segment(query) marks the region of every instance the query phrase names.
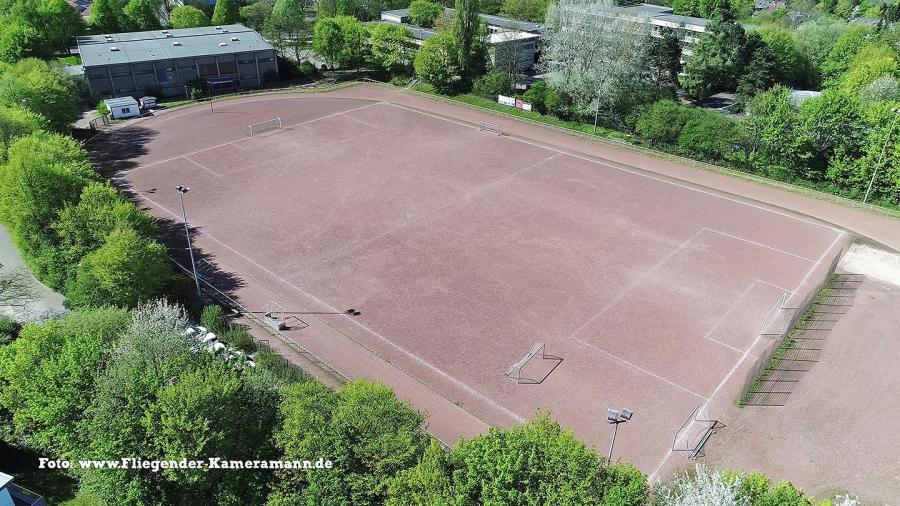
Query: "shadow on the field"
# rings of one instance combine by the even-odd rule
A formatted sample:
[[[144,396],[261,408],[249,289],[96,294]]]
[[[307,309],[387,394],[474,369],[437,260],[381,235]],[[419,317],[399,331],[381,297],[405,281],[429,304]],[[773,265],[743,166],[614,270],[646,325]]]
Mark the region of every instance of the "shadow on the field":
[[[137,125],[97,136],[84,146],[91,154],[96,171],[105,177],[114,178],[122,172],[137,167],[136,158],[147,153],[146,144],[158,133],[151,129]]]
[[[193,253],[198,277],[200,278],[202,289],[212,295],[214,291],[233,299],[235,299],[234,291],[243,286],[244,282],[236,275],[221,269],[217,263],[214,255],[194,246]],[[183,221],[172,219],[158,219],[159,238],[167,248],[168,254],[184,274],[191,275],[191,261]],[[200,231],[199,227],[189,226],[192,245]]]

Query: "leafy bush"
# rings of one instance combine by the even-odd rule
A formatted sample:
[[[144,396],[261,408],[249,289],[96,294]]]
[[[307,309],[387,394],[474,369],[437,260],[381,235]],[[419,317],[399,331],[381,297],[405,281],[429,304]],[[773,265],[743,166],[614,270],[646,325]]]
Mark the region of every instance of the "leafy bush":
[[[208,305],[203,308],[200,321],[202,326],[214,333],[224,333],[230,327],[223,310],[220,305]]]
[[[636,132],[646,141],[653,146],[668,145],[674,145],[677,141],[682,130],[690,118],[690,109],[671,100],[660,100],[653,104],[639,115],[635,127]]]
[[[440,93],[449,94],[455,89],[459,81],[459,73],[456,43],[452,33],[447,30],[425,40],[414,61],[414,65],[416,72],[421,79],[430,84]]]
[[[27,109],[45,117],[53,130],[59,132],[69,132],[72,123],[78,118],[78,91],[72,79],[64,73],[59,65],[55,65],[36,59],[28,58],[11,65],[0,66],[0,103],[17,106],[24,105]]]
[[[510,77],[508,73],[500,71],[493,71],[482,76],[473,83],[472,93],[485,98],[496,100],[498,95],[505,95],[509,94],[511,83]]]
[[[443,6],[439,3],[433,3],[427,0],[413,0],[409,6],[409,13],[411,21],[413,24],[428,28],[433,27],[435,21],[443,12]]]
[[[0,345],[10,342],[18,335],[19,328],[18,324],[8,317],[4,315],[0,315]]]

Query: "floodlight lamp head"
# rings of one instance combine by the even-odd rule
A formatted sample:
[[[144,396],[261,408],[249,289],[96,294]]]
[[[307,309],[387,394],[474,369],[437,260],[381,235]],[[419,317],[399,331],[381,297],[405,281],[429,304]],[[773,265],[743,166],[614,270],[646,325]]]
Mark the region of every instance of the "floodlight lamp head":
[[[182,194],[185,194],[189,192],[191,188],[180,185],[178,186],[177,187],[177,191]]]
[[[619,413],[617,410],[611,409],[608,408],[607,413],[607,421],[610,423],[614,423],[619,421]]]
[[[621,411],[620,415],[621,419],[625,421],[629,421],[632,417],[633,415],[633,411],[629,409],[625,408],[624,407]]]

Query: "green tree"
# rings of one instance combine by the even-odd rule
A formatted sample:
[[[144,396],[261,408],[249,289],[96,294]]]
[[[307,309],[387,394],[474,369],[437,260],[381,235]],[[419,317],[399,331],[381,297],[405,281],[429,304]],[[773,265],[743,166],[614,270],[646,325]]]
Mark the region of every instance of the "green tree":
[[[338,64],[341,52],[343,48],[343,36],[341,32],[341,28],[334,18],[323,18],[316,21],[313,31],[313,48],[318,55],[325,59],[328,64],[333,67]]]
[[[862,88],[881,77],[900,77],[900,59],[897,54],[891,47],[884,45],[868,45],[861,49],[851,62],[847,70],[840,78],[840,89],[846,93],[857,95]]]
[[[687,156],[718,163],[725,159],[730,152],[735,134],[735,122],[716,111],[711,111],[703,109],[695,109],[679,134],[677,141],[678,151]]]
[[[453,36],[456,51],[457,67],[462,80],[467,83],[475,77],[483,68],[485,61],[482,21],[479,16],[479,0],[456,0],[451,32]]]
[[[124,10],[128,23],[129,28],[138,31],[142,31],[155,30],[161,28],[160,19],[160,5],[158,0],[128,0]]]
[[[153,218],[149,214],[123,198],[117,190],[107,183],[93,182],[84,187],[77,205],[66,206],[59,214],[59,218],[52,226],[55,233],[61,260],[70,268],[70,274],[67,278],[71,278],[77,265],[83,258],[103,245],[111,233],[117,230],[132,230],[145,239],[152,239],[156,231]]]
[[[44,117],[28,109],[19,105],[12,105],[0,104],[0,162],[5,161],[8,147],[13,140],[19,137],[25,136],[48,128],[48,123]]]
[[[745,102],[760,92],[768,89],[777,81],[777,76],[780,71],[777,67],[776,58],[769,47],[757,33],[749,33],[742,48],[740,61],[742,70],[738,73],[736,90],[741,101]]]
[[[789,99],[789,88],[777,85],[767,91],[759,94],[750,101],[747,109],[748,117],[739,123],[736,141],[740,154],[740,160],[749,171],[783,180],[793,180],[802,162],[802,144],[795,134],[797,121],[797,114]]]
[[[76,36],[81,34],[84,30],[84,22],[80,14],[65,0],[39,0],[36,5],[33,24],[39,35],[38,43],[40,56],[50,57],[59,52],[67,52]]]
[[[264,24],[266,34],[280,52],[291,54],[298,63],[305,60],[305,54],[311,27],[306,18],[305,2],[301,0],[276,0],[271,12]]]
[[[375,26],[371,32],[371,52],[373,62],[381,68],[393,74],[401,74],[405,75],[410,72],[415,52],[414,46],[410,39],[408,29],[401,25],[386,23],[382,23]]]
[[[406,403],[399,401],[387,387],[366,381],[353,381],[333,394],[320,383],[307,383],[286,387],[281,408],[282,425],[275,438],[286,459],[308,458],[312,455],[328,456],[335,464],[331,472],[312,470],[283,472],[269,501],[270,505],[295,504],[383,504],[390,481],[396,473],[414,466],[423,452],[428,440],[421,428],[423,417]]]
[[[833,85],[839,80],[840,76],[846,72],[854,58],[873,36],[873,31],[870,27],[862,25],[853,25],[840,35],[834,43],[826,59],[821,65],[821,76],[826,86]]]
[[[94,0],[91,5],[90,18],[90,23],[97,32],[104,33],[117,33],[123,31],[125,20],[124,8],[122,0]]]
[[[459,73],[456,42],[452,33],[445,31],[431,37],[425,41],[414,60],[414,67],[419,78],[432,85],[440,93],[449,94],[458,87]]]
[[[78,458],[78,453],[87,443],[82,424],[88,407],[92,404],[95,381],[111,353],[114,340],[129,321],[131,315],[120,309],[98,309],[86,311],[75,311],[60,319],[25,326],[16,340],[10,346],[0,347],[0,405],[11,412],[15,437],[44,452],[64,458]]]
[[[685,125],[690,118],[691,109],[669,99],[656,102],[640,113],[635,125],[635,131],[641,138],[650,144],[656,146],[674,145]]]
[[[182,5],[173,9],[170,15],[170,23],[172,27],[176,29],[201,27],[209,25],[209,20],[203,11],[195,7],[188,5]]]
[[[849,29],[850,25],[842,20],[836,20],[823,17],[805,22],[798,27],[793,33],[797,46],[808,66],[808,77],[810,85],[816,87],[820,85],[822,78],[822,68],[837,40]]]
[[[700,11],[699,0],[673,0],[672,4],[673,12],[678,15],[691,16],[700,17]]]
[[[436,441],[432,441],[425,450],[419,462],[413,467],[401,471],[389,482],[387,506],[452,506],[458,504],[453,484],[451,480],[453,472],[450,462],[450,455]]]
[[[265,23],[274,8],[275,0],[260,0],[241,7],[241,16],[245,25],[257,31],[262,32],[265,27]]]
[[[356,18],[351,16],[337,16],[334,20],[339,27],[341,38],[340,50],[338,54],[338,65],[342,67],[352,67],[361,68],[368,56],[369,50],[369,33],[367,27]]]
[[[14,63],[25,57],[30,56],[34,53],[34,47],[37,41],[38,35],[37,31],[30,25],[17,18],[10,16],[2,16],[0,20],[2,27],[0,27],[0,62],[9,63]]]
[[[67,288],[67,302],[75,307],[88,306],[98,306],[109,304],[129,307],[161,295],[171,276],[171,269],[164,247],[155,241],[144,238],[132,229],[111,231],[101,247],[85,256],[77,266],[75,279]]]
[[[681,83],[685,91],[694,98],[703,98],[722,90],[730,91],[735,89],[741,68],[741,55],[747,39],[742,26],[734,22],[722,21],[712,21],[692,49],[694,54],[685,62]]]
[[[791,32],[786,29],[770,25],[762,27],[758,31],[759,35],[772,54],[776,80],[781,83],[800,87],[805,86],[811,81],[809,77],[808,65],[799,49]]]
[[[860,156],[862,144],[865,138],[865,129],[861,105],[856,97],[834,90],[826,90],[822,95],[804,101],[800,106],[798,116],[799,136],[805,145],[808,170],[805,175],[805,179],[818,182],[825,180],[826,171],[831,159],[837,156]]]
[[[47,284],[57,288],[61,287],[64,280],[65,267],[58,256],[55,247],[52,227],[63,208],[76,203],[83,188],[97,177],[91,166],[88,156],[79,143],[68,137],[44,132],[36,132],[14,140],[7,151],[8,162],[0,173],[0,219],[6,226],[33,273]]]
[[[523,21],[538,23],[543,23],[548,9],[548,0],[504,0],[500,13],[501,15]]]
[[[225,25],[238,23],[241,21],[240,12],[240,4],[238,0],[217,0],[215,6],[211,20],[212,25]]]
[[[131,325],[124,331],[106,368],[97,379],[95,400],[87,410],[86,431],[89,443],[81,458],[116,459],[124,455],[153,455],[157,458],[171,459],[217,457],[227,460],[268,459],[275,453],[271,440],[277,417],[278,396],[271,379],[252,370],[243,369],[233,360],[227,362],[213,353],[197,353],[192,342],[182,335],[187,321],[182,308],[158,301],[138,308],[134,313]],[[92,469],[81,472],[82,489],[94,496],[103,504],[137,505],[152,504],[262,504],[271,470],[222,470],[204,469],[167,469],[152,473],[136,469]]]
[[[443,12],[443,5],[438,3],[433,3],[427,0],[413,0],[409,7],[409,15],[412,23],[420,26],[429,28],[433,26],[435,21]]]
[[[650,80],[657,89],[661,91],[663,95],[674,96],[678,83],[678,77],[682,69],[681,57],[682,51],[677,31],[663,26],[660,30],[661,37],[651,39],[647,54],[647,66]]]
[[[59,67],[37,59],[29,58],[2,69],[0,76],[0,104],[20,105],[47,118],[50,128],[58,132],[68,132],[72,123],[77,119],[78,94],[74,83]]]

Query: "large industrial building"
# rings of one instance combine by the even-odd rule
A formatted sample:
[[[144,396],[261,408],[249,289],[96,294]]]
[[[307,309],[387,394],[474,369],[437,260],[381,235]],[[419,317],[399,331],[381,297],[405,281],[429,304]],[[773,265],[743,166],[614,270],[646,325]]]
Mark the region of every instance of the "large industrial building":
[[[234,90],[258,87],[277,76],[278,69],[275,49],[255,31],[242,25],[221,26],[82,36],[77,39],[86,81],[94,99],[126,96],[141,97],[147,95],[170,97],[189,93],[189,83],[203,81],[216,90]]]

